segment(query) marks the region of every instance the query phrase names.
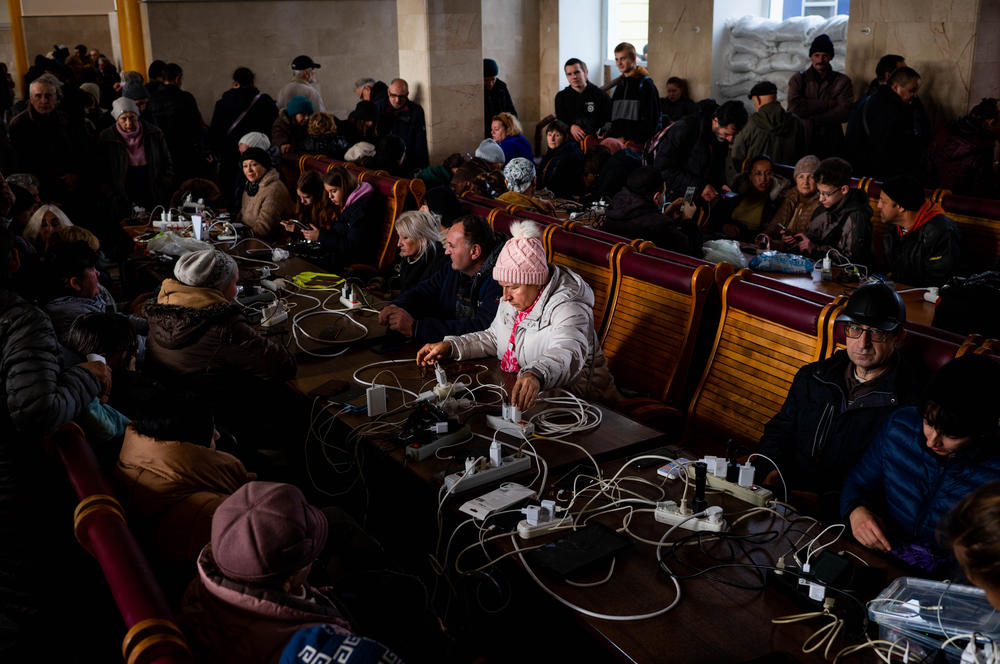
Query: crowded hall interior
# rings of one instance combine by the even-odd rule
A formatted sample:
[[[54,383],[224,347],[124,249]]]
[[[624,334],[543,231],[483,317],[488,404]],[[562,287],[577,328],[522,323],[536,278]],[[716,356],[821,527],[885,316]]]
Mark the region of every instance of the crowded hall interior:
[[[661,662],[776,664],[820,662],[1000,663],[1000,40],[1000,0],[9,0],[0,29],[0,663],[209,664]]]

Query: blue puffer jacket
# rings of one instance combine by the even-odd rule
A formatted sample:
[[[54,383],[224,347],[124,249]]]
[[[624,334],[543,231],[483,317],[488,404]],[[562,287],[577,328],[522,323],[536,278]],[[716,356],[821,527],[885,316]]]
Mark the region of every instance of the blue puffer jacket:
[[[895,411],[846,480],[841,496],[841,511],[845,521],[856,507],[863,506],[886,519],[886,534],[895,549],[900,544],[914,541],[934,547],[936,529],[941,519],[964,497],[984,483],[1000,479],[1000,452],[995,441],[965,446],[949,457],[940,457],[927,448],[922,429],[922,417],[914,406]]]

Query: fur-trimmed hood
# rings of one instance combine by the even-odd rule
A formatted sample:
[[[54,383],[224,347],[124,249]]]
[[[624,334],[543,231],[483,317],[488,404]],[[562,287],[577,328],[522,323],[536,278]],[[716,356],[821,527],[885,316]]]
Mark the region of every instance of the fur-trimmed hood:
[[[145,314],[150,323],[150,338],[164,348],[181,348],[194,342],[202,336],[207,328],[214,325],[228,326],[242,316],[240,306],[231,302],[218,290],[209,288],[198,288],[185,285],[173,279],[165,279],[156,302],[147,304],[145,308]]]

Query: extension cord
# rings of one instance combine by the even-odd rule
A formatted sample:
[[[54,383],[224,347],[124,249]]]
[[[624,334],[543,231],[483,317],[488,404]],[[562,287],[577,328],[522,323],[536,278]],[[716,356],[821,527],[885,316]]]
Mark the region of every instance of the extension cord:
[[[525,539],[531,539],[560,528],[566,528],[573,522],[569,519],[565,519],[561,517],[544,522],[532,525],[525,519],[521,520],[517,526],[517,531],[520,538]]]
[[[261,322],[261,327],[269,327],[280,324],[287,320],[288,316],[288,312],[284,305],[280,300],[276,300],[265,308]]]
[[[362,302],[343,296],[339,298],[342,305],[349,310],[354,309],[358,309],[362,307]]]
[[[750,504],[764,508],[773,498],[773,494],[770,490],[755,484],[748,487],[744,487],[708,472],[706,479],[708,488],[725,493]],[[688,469],[689,478],[694,479],[695,474],[693,464],[689,464]]]
[[[704,516],[692,518],[690,512],[686,514],[682,513],[676,502],[672,501],[658,502],[654,514],[655,521],[694,531],[705,531],[722,532],[728,530],[728,524],[722,516],[723,511],[721,507],[715,506],[708,508]]]
[[[504,477],[528,471],[531,466],[531,460],[529,456],[523,455],[519,457],[510,456],[502,457],[500,466],[496,467],[479,468],[472,474],[467,476],[465,471],[450,474],[444,478],[445,487],[450,491],[459,492],[469,490],[498,480]]]
[[[407,459],[421,461],[433,455],[439,448],[461,442],[472,437],[472,432],[468,425],[464,425],[454,432],[440,435],[434,441],[421,445],[415,443],[410,445],[405,448],[405,455]]]
[[[534,425],[529,422],[514,422],[507,420],[500,416],[492,415],[487,415],[487,421],[490,427],[498,431],[509,434],[516,437],[526,437],[534,432]]]

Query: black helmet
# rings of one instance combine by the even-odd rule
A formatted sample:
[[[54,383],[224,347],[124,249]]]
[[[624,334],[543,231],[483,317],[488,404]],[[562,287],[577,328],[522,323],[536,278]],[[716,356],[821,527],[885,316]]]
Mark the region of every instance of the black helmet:
[[[836,317],[836,322],[850,322],[862,324],[874,328],[887,331],[892,331],[906,323],[906,306],[894,289],[880,282],[862,285],[851,295],[843,311]]]

